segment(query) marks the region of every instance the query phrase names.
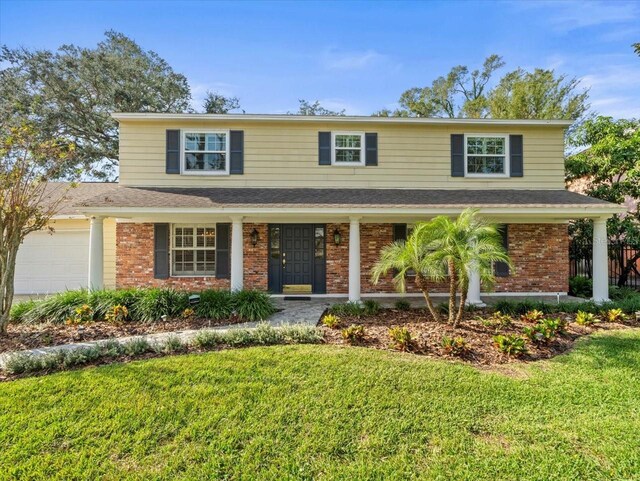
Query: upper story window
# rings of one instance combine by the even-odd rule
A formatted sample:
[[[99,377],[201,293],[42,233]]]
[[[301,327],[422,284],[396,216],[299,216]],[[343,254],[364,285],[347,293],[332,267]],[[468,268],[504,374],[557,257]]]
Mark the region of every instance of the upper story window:
[[[332,135],[332,164],[337,165],[354,166],[365,165],[364,137],[364,133],[356,132],[334,132]]]
[[[172,275],[177,276],[211,276],[215,275],[215,225],[192,225],[174,224],[173,227],[171,247],[172,269]]]
[[[229,136],[227,131],[183,131],[182,173],[189,174],[224,175],[229,174]]]
[[[465,169],[466,175],[470,177],[477,176],[495,176],[500,177],[509,175],[508,154],[508,136],[504,135],[465,135]]]

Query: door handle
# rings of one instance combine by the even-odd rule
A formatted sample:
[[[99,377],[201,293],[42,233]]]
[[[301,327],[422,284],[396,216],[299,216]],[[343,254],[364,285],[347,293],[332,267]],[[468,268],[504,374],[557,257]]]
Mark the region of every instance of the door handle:
[[[283,256],[282,263],[283,269],[286,265],[286,260]]]

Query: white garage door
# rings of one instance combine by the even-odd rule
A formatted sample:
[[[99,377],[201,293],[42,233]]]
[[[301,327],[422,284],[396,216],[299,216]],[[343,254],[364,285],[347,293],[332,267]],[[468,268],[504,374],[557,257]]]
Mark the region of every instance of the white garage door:
[[[15,277],[15,294],[44,294],[79,288],[88,286],[89,230],[63,231],[58,230],[52,235],[45,232],[34,232],[26,237],[18,252]]]

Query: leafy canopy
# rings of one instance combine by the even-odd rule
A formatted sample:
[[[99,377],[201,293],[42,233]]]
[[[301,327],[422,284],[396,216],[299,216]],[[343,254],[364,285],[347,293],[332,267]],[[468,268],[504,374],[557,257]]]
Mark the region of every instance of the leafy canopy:
[[[308,101],[303,99],[299,99],[299,110],[293,113],[287,112],[292,115],[321,116],[345,116],[345,109],[338,111],[333,111],[322,107],[318,100],[312,103]]]
[[[84,48],[73,45],[63,45],[56,51],[1,48],[0,55],[0,120],[0,124],[18,126],[26,121],[35,123],[42,138],[61,138],[76,145],[76,153],[60,174],[67,174],[79,167],[95,178],[113,178],[118,164],[118,125],[111,117],[111,112],[183,112],[189,108],[190,90],[186,78],[176,72],[160,57],[152,51],[146,51],[131,39],[120,33],[108,31],[105,39],[94,48]]]
[[[227,97],[217,92],[207,91],[203,104],[204,112],[208,114],[226,114],[231,111],[240,109],[240,100],[236,97]]]

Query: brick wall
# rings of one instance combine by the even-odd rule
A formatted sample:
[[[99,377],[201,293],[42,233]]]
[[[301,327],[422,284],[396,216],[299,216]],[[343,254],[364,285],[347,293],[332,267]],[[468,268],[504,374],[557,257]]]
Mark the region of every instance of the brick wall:
[[[515,265],[515,269],[508,278],[498,278],[494,291],[499,292],[566,292],[568,288],[568,239],[567,226],[563,224],[511,224],[509,228],[509,253]],[[179,277],[163,280],[153,278],[153,224],[118,223],[116,247],[116,284],[118,288],[138,286],[169,286],[190,290],[197,290],[205,288],[229,288],[229,279],[217,279],[213,277]],[[376,261],[382,247],[393,241],[393,224],[361,224],[361,288],[363,293],[395,293],[391,274],[384,276],[376,286],[371,283],[371,269]],[[326,224],[326,264],[327,294],[347,294],[348,290],[349,223],[336,224]],[[268,224],[245,224],[243,228],[244,246],[244,283],[246,288],[266,290],[268,285]],[[251,243],[250,235],[254,228],[258,231],[259,240],[255,248]],[[336,246],[332,237],[336,228],[340,231],[342,238],[340,245]],[[407,292],[419,292],[410,278],[407,283]],[[433,292],[446,292],[446,286],[438,285],[433,288]]]

